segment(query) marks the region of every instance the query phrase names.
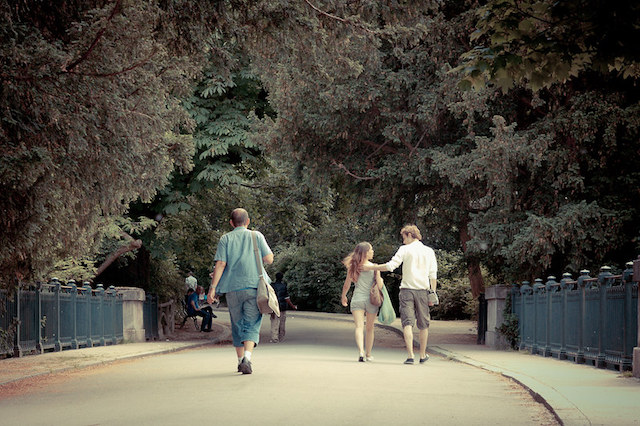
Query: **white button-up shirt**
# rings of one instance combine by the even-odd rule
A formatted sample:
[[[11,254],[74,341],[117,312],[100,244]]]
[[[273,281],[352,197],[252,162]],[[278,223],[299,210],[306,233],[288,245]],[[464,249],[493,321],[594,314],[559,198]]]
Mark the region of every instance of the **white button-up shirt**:
[[[408,244],[401,246],[391,260],[385,264],[388,271],[393,271],[402,264],[402,280],[400,288],[419,290],[427,290],[431,288],[430,283],[430,279],[437,279],[437,263],[434,250],[426,246],[420,240],[416,240]]]

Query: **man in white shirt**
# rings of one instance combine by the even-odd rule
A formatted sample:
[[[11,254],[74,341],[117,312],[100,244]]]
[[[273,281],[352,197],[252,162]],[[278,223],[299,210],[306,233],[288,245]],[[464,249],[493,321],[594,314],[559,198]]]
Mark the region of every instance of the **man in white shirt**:
[[[419,330],[420,352],[420,364],[424,363],[429,358],[426,352],[430,319],[428,296],[429,290],[436,291],[437,281],[437,263],[434,250],[421,242],[422,237],[416,225],[406,225],[401,231],[404,245],[400,247],[390,261],[385,264],[364,267],[365,270],[393,271],[402,264],[402,278],[399,295],[401,320],[408,357],[404,364],[414,364],[413,337],[413,327],[416,323]]]
[[[195,292],[197,285],[197,280],[194,275],[193,277],[193,272],[189,271],[187,276],[185,280],[185,284],[186,290],[187,292],[190,288],[191,289]]]

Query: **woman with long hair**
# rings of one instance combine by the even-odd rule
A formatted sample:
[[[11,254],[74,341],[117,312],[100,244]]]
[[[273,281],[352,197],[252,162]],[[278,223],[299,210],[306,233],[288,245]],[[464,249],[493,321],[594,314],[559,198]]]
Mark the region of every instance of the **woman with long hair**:
[[[378,313],[378,308],[370,303],[369,296],[371,287],[375,284],[382,290],[383,282],[379,271],[363,271],[362,268],[364,264],[371,264],[370,260],[373,258],[374,251],[370,243],[366,242],[361,242],[355,248],[343,261],[347,269],[347,275],[343,287],[341,301],[342,305],[346,307],[348,304],[347,293],[351,287],[351,283],[355,284],[354,290],[351,300],[350,309],[354,318],[355,328],[355,338],[357,346],[359,350],[359,362],[370,361],[374,360],[371,354],[374,340],[374,326],[376,317]],[[364,334],[365,318],[366,312],[366,352],[365,349],[365,338]]]

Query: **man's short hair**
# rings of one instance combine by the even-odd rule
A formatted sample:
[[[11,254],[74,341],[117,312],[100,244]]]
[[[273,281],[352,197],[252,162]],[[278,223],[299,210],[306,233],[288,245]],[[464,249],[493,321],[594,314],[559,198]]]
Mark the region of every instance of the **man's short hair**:
[[[415,239],[420,240],[422,240],[422,237],[420,231],[416,225],[407,225],[402,228],[401,233],[402,234],[406,234],[411,236]]]
[[[236,227],[245,225],[247,221],[249,218],[248,212],[244,209],[240,208],[237,208],[232,211],[231,216],[231,220],[235,228]]]

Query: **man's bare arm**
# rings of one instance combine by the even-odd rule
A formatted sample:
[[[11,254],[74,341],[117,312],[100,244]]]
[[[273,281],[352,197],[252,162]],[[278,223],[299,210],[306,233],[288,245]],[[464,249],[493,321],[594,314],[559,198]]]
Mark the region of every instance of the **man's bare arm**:
[[[367,263],[362,266],[362,270],[365,271],[388,271],[386,264],[381,264]]]
[[[222,261],[216,261],[214,271],[210,275],[212,280],[207,296],[207,300],[211,300],[215,299],[215,290],[219,282],[224,270],[226,266],[226,262]]]

